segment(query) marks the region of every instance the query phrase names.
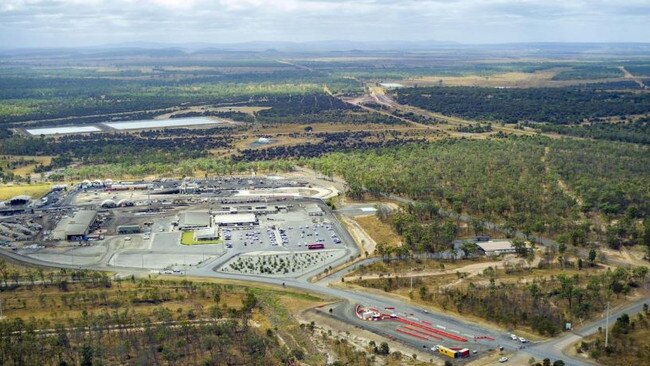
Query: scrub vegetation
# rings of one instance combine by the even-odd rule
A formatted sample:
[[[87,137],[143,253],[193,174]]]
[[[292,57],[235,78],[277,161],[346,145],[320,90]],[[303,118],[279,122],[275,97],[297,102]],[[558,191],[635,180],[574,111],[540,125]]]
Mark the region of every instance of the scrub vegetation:
[[[360,198],[367,194],[379,197],[383,194],[393,194],[407,197],[420,201],[430,201],[434,206],[460,213],[467,213],[529,234],[536,233],[556,238],[568,244],[586,245],[595,237],[608,237],[611,246],[644,244],[643,227],[640,223],[648,214],[650,197],[648,149],[644,146],[602,142],[557,140],[535,137],[512,137],[504,139],[478,140],[444,140],[421,145],[414,145],[360,152],[336,153],[304,163],[327,174],[338,174],[348,182],[350,196]],[[430,218],[424,217],[413,221],[425,221]],[[396,229],[402,234],[404,224]],[[602,220],[606,226],[595,225]],[[449,236],[454,236],[451,226]]]
[[[273,317],[266,315],[276,309],[270,305],[280,297],[298,297],[307,306],[318,302],[319,298],[286,292],[250,288],[234,285],[171,279],[134,279],[114,280],[107,273],[67,270],[47,270],[18,266],[0,260],[2,312],[7,318],[0,322],[0,362],[4,365],[37,364],[44,365],[77,364],[199,364],[206,363],[219,365],[234,364],[280,365],[303,360],[318,362],[322,357],[316,351],[305,356],[304,349],[314,350],[308,331],[298,325],[290,315],[283,319],[282,329],[278,330]],[[302,339],[298,344],[294,339]]]

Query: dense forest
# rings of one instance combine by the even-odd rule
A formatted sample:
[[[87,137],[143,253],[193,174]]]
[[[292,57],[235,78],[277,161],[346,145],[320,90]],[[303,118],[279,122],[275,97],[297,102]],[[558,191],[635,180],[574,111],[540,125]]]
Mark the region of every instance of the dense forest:
[[[421,143],[425,143],[424,139],[410,137],[397,131],[377,132],[360,131],[356,132],[346,132],[318,133],[311,135],[321,140],[317,143],[311,143],[281,146],[262,149],[247,149],[240,151],[239,155],[232,157],[236,161],[248,161],[281,159],[294,159],[318,157],[333,152],[357,151],[380,148],[380,147],[401,146],[408,144]]]
[[[396,96],[398,102],[445,114],[473,119],[513,123],[526,121],[547,122],[555,124],[569,124],[596,117],[611,116],[622,116],[647,113],[650,108],[650,94],[618,91],[583,90],[576,88],[518,88],[508,89],[473,87],[421,87],[417,88],[400,89]]]
[[[174,137],[159,138],[157,133],[151,131],[139,133],[100,133],[84,135],[67,135],[57,138],[42,138],[24,137],[1,140],[0,154],[15,155],[28,155],[55,156],[51,166],[39,168],[39,172],[67,166],[72,162],[81,162],[87,164],[122,163],[134,164],[159,163],[169,163],[183,159],[188,159],[208,156],[207,149],[232,148],[232,137],[221,129],[215,129],[212,136],[204,132],[205,136],[197,136],[191,133],[184,136],[181,131]]]
[[[614,235],[623,244],[641,242],[641,233],[636,221],[648,215],[650,163],[647,147],[635,145],[561,140],[533,137],[511,137],[504,139],[482,140],[444,140],[422,145],[414,145],[361,152],[335,153],[303,163],[325,173],[341,175],[349,185],[348,194],[359,199],[365,192],[373,195],[392,194],[402,195],[418,200],[431,200],[442,207],[458,212],[464,212],[529,233],[543,233],[578,245],[586,243],[590,229],[603,234],[599,229],[580,219],[581,213],[600,213],[610,217],[628,217],[619,223]]]
[[[311,93],[313,94],[278,96],[271,96],[260,102],[259,101],[252,104],[271,108],[256,113],[256,118],[259,122],[272,123],[300,123],[302,124],[324,122],[345,123],[351,124],[368,123],[372,123],[396,125],[404,125],[404,122],[393,117],[366,111],[358,107],[344,102],[337,98],[324,94]]]
[[[577,65],[568,70],[564,70],[560,72],[553,77],[553,80],[568,80],[595,79],[618,78],[622,78],[625,74],[617,67],[612,65],[608,66],[595,64],[597,65]]]
[[[650,117],[646,117],[627,122],[613,123],[597,122],[593,122],[586,125],[562,125],[540,124],[527,124],[545,133],[556,133],[565,135],[603,140],[618,141],[633,143],[650,144]]]

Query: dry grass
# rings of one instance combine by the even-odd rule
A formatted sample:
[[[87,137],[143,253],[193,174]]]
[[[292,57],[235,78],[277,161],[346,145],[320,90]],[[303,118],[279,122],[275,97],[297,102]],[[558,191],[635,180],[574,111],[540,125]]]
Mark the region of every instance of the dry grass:
[[[369,215],[365,216],[356,217],[355,220],[363,229],[377,244],[381,244],[387,247],[398,247],[402,245],[401,237],[387,224],[378,219],[375,215]]]
[[[0,185],[0,200],[6,200],[18,195],[29,195],[34,199],[38,199],[44,196],[51,188],[51,184],[30,184],[28,185]]]
[[[24,160],[34,160],[38,163],[24,165],[11,170],[13,174],[21,176],[27,176],[32,173],[33,173],[36,166],[39,163],[43,165],[47,165],[51,163],[52,157],[48,156],[0,156],[0,163],[7,163]]]
[[[440,85],[441,81],[443,86],[468,86],[491,87],[513,87],[518,88],[541,87],[563,87],[581,84],[594,83],[599,83],[605,81],[622,81],[629,80],[629,78],[587,79],[575,80],[553,80],[552,78],[560,72],[568,69],[566,68],[554,68],[531,73],[521,72],[511,72],[489,75],[441,76],[433,75],[405,80],[401,80],[400,83],[406,86],[425,86]]]

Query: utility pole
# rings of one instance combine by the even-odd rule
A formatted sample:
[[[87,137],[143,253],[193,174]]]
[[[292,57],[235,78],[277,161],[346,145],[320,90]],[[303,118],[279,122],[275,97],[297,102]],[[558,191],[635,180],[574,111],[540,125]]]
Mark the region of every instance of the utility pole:
[[[605,346],[607,349],[608,345],[608,337],[609,319],[609,302],[607,302],[606,322],[605,335]]]

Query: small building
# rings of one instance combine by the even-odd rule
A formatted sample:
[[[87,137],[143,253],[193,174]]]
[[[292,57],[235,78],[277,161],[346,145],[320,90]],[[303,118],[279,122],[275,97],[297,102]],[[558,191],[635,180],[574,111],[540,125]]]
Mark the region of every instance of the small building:
[[[237,214],[239,209],[235,206],[222,206],[222,207],[216,210],[211,211],[215,215],[222,215]]]
[[[211,218],[210,214],[206,211],[188,211],[180,214],[179,222],[178,227],[182,230],[189,230],[203,228],[207,228],[211,226]]]
[[[316,204],[308,204],[310,205],[306,205],[305,209],[307,212],[309,216],[323,216],[324,214],[323,210]]]
[[[500,240],[480,241],[476,242],[476,244],[485,254],[489,256],[503,254],[511,253],[515,253],[515,248],[510,240],[504,240]]]
[[[217,228],[215,227],[211,227],[209,228],[202,229],[196,230],[194,232],[194,240],[196,241],[200,241],[204,240],[206,241],[211,240],[215,240],[219,238],[219,233]]]
[[[141,229],[139,225],[119,225],[121,226],[117,226],[117,233],[121,235],[128,234],[136,234],[141,232]]]
[[[91,210],[81,210],[74,214],[74,216],[70,218],[63,218],[52,232],[52,238],[56,240],[81,241],[85,239],[88,235],[90,228],[96,219],[97,211]]]
[[[225,226],[250,226],[257,225],[258,221],[256,215],[252,213],[240,213],[236,214],[229,214],[215,215],[213,219],[215,224],[222,227]]]

